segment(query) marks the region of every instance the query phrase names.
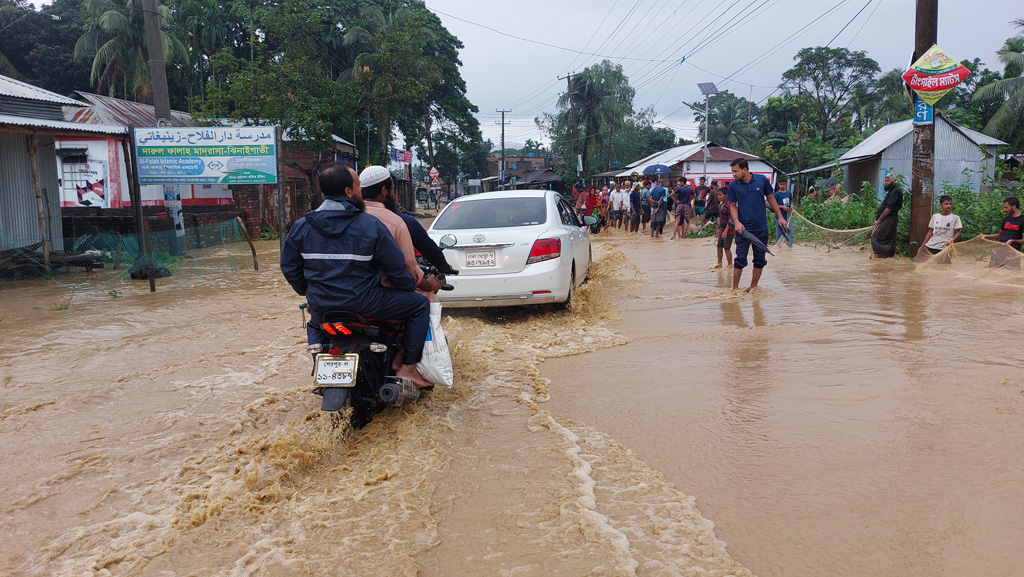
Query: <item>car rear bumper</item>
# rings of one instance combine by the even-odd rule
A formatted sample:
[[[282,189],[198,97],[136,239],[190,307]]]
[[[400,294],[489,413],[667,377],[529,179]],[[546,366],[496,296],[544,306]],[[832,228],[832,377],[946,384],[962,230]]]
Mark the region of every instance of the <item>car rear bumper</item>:
[[[569,274],[564,271],[560,258],[528,266],[522,272],[505,274],[447,276],[447,282],[455,287],[453,291],[441,291],[437,296],[439,302],[450,308],[473,307],[493,307],[556,303],[565,301],[569,291]]]

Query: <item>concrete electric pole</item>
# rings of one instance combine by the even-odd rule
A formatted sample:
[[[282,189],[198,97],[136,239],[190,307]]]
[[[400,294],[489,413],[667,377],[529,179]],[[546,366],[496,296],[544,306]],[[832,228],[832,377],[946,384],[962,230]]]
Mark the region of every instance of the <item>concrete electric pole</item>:
[[[505,126],[510,123],[505,121],[505,114],[511,112],[511,110],[495,110],[502,114],[502,120],[495,123],[501,125],[501,153],[499,167],[501,189],[504,189],[505,173]]]
[[[910,213],[910,256],[915,256],[925,237],[933,208],[934,184],[934,148],[935,128],[933,122],[926,125],[915,124],[913,137],[911,198]],[[912,63],[919,58],[937,42],[937,0],[917,0],[915,47]]]
[[[579,153],[579,148],[576,118],[574,108],[574,101],[571,80],[574,73],[570,73],[563,77],[558,77],[559,81],[563,78],[567,80],[567,87],[570,104],[570,125],[573,131],[573,140],[574,150],[577,155],[577,174],[580,175],[582,163]]]

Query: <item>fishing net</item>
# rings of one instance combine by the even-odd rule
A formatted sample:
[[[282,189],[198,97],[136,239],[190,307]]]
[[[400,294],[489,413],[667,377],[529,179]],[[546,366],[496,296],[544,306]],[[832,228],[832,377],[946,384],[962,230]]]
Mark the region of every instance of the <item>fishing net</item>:
[[[812,222],[794,209],[789,220],[791,230],[793,234],[795,243],[821,249],[830,250],[848,247],[861,247],[869,243],[873,228],[869,227],[855,229],[841,230],[831,229],[820,226]],[[777,239],[777,243],[782,239]]]
[[[976,238],[950,245],[934,255],[923,249],[913,259],[920,271],[950,271],[978,278],[991,276],[1024,283],[1024,276],[1021,272],[1022,258],[1024,254],[1002,242]]]
[[[61,250],[50,250],[48,264],[39,243],[29,244],[0,234],[0,288],[32,283],[56,284],[62,286],[75,287],[76,291],[100,290],[109,292],[118,285],[148,278],[148,268],[154,268],[156,277],[194,277],[212,273],[254,268],[254,259],[242,225],[237,218],[216,223],[186,228],[183,233],[172,230],[146,233],[145,236],[107,232],[66,237]],[[150,249],[146,253],[147,238]]]

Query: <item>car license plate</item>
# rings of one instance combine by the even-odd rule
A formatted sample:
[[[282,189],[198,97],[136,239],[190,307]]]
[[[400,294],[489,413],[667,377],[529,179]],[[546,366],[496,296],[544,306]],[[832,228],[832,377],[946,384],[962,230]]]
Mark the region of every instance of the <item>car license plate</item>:
[[[492,267],[496,265],[495,251],[478,251],[476,252],[466,252],[466,267]]]
[[[355,383],[358,365],[358,355],[353,354],[339,355],[318,354],[316,358],[315,382],[318,386],[337,387],[354,387]]]

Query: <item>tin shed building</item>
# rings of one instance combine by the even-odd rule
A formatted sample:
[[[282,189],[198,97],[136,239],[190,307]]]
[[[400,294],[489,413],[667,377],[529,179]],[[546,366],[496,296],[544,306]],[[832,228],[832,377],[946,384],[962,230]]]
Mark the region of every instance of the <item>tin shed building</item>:
[[[79,136],[121,140],[127,137],[127,130],[124,126],[86,125],[65,121],[62,106],[83,106],[78,102],[5,76],[0,76],[0,250],[37,246],[45,251],[63,250],[59,175],[54,140],[67,136]]]
[[[886,125],[843,155],[835,162],[804,170],[798,174],[804,174],[842,168],[846,192],[860,193],[864,182],[870,183],[880,195],[884,195],[882,179],[891,173],[901,177],[903,181],[909,184],[912,174],[913,148],[913,120],[907,120]],[[1005,142],[961,126],[936,113],[935,118],[935,174],[934,191],[937,196],[945,186],[969,185],[974,191],[979,191],[985,180],[993,178],[999,146],[1006,146]]]

